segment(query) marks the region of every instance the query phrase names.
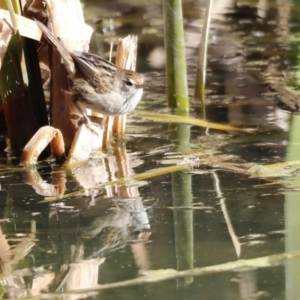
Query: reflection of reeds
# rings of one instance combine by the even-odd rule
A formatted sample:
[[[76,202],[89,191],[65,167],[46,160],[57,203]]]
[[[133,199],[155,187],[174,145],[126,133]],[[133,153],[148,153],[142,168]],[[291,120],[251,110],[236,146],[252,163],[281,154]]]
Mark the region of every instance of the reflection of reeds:
[[[192,270],[177,271],[173,269],[163,269],[152,271],[144,272],[142,276],[132,279],[117,282],[98,285],[94,287],[73,291],[72,295],[85,296],[89,293],[94,293],[99,291],[113,289],[115,293],[118,288],[124,289],[126,287],[140,286],[144,284],[145,286],[150,284],[157,283],[161,284],[164,281],[192,276],[203,276],[211,274],[217,274],[242,270],[249,269],[259,269],[273,267],[278,267],[278,265],[286,262],[295,263],[295,260],[300,258],[300,251],[292,251],[294,252],[289,252],[249,259],[242,259],[221,264],[191,269]],[[42,298],[53,299],[69,295],[66,293],[55,293],[50,294],[44,294]]]
[[[19,243],[12,246],[8,243],[6,236],[2,233],[2,229],[0,226],[0,267],[1,271],[0,282],[2,287],[8,294],[11,299],[15,299],[26,296],[26,290],[27,288],[23,277],[28,274],[25,272],[18,271],[14,271],[16,265],[19,261],[27,256],[35,245],[35,223],[36,222],[32,221],[31,226],[31,233],[21,239]],[[46,287],[53,278],[53,274],[48,273],[38,276],[40,283],[39,287],[35,286],[34,293],[39,293],[41,289]],[[42,283],[45,285],[41,285]]]
[[[57,292],[62,291],[74,291],[80,289],[88,288],[92,288],[98,285],[98,281],[99,265],[104,262],[104,259],[92,259],[88,260],[84,260],[80,262],[71,264],[69,266],[69,270],[67,274],[59,286],[56,290]],[[75,299],[79,299],[83,298],[83,295],[77,295],[71,294],[69,295],[64,295],[63,299],[73,300]]]
[[[198,165],[198,161],[194,161],[188,162],[182,161],[181,164],[172,166],[155,169],[139,174],[124,178],[122,178],[111,181],[98,184],[93,187],[86,188],[86,189],[64,194],[65,195],[58,198],[51,198],[38,202],[41,203],[54,202],[58,200],[69,198],[85,194],[87,192],[96,191],[94,190],[101,191],[106,188],[111,187],[115,187],[131,185],[137,185],[138,181],[142,181],[151,178],[182,170],[186,170],[191,168],[194,166]]]
[[[194,256],[194,241],[193,218],[192,201],[193,197],[192,188],[192,175],[188,172],[184,171],[180,171],[172,174],[172,195],[174,208],[182,206],[191,208],[180,211],[176,209],[173,211],[174,221],[175,244],[177,263],[177,268],[180,270],[184,270],[193,268]],[[170,127],[171,131],[170,136],[170,140],[174,141],[175,145],[175,151],[184,152],[189,149],[190,141],[190,126],[186,124],[171,124]],[[177,283],[185,285],[192,283],[194,278],[188,277],[182,282]]]

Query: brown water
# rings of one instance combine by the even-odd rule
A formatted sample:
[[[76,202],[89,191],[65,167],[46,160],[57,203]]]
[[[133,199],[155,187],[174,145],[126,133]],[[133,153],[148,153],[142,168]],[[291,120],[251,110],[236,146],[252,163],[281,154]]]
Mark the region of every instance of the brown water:
[[[288,168],[274,169],[264,178],[254,175],[250,176],[244,163],[269,164],[299,159],[298,136],[299,117],[288,113],[275,105],[267,83],[277,83],[297,87],[299,42],[298,35],[300,22],[297,17],[298,6],[286,0],[281,7],[270,1],[249,1],[251,7],[216,1],[213,15],[207,81],[207,115],[209,120],[234,126],[256,128],[255,134],[220,131],[181,124],[173,125],[130,117],[127,128],[126,147],[121,146],[111,150],[106,158],[97,157],[85,164],[72,169],[65,169],[54,164],[41,163],[37,169],[25,170],[14,167],[3,158],[1,168],[1,210],[0,255],[2,271],[1,282],[2,299],[40,298],[55,299],[208,299],[300,299],[300,291],[298,282],[299,270],[299,183],[297,172]],[[161,5],[156,1],[144,3],[136,1],[85,1],[87,21],[98,25],[91,51],[107,53],[110,41],[130,33],[139,35],[138,70],[146,73],[159,72],[153,77],[150,90],[146,92],[139,109],[167,113],[162,47],[163,38]],[[205,1],[184,1],[187,53],[190,85],[192,94],[197,48]],[[188,162],[198,162],[193,167],[157,176],[148,175],[138,180],[127,180],[125,185],[117,179],[144,173],[157,168],[183,165]],[[216,266],[209,274],[178,273],[170,279],[163,276],[162,270],[172,269],[180,271],[203,268],[208,266]],[[156,282],[135,282],[134,279],[146,279],[149,270],[156,271]],[[240,267],[233,264],[240,259],[249,259],[248,266]],[[192,114],[197,117],[201,108],[198,103],[193,103]],[[255,262],[250,259],[272,256],[273,260]],[[225,271],[219,264],[233,262]],[[155,54],[154,62],[148,63]]]

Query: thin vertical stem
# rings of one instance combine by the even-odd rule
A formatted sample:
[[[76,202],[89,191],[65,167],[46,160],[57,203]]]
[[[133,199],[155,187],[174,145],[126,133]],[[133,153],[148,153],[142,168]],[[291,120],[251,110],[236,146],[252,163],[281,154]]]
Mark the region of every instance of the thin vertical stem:
[[[174,223],[175,241],[177,264],[178,270],[192,269],[194,260],[194,242],[193,219],[193,205],[192,182],[192,173],[184,171],[180,171],[172,174],[172,193],[174,210],[173,214],[174,218]],[[170,140],[174,142],[176,151],[183,152],[190,148],[190,126],[183,124],[176,124],[170,126],[171,129]],[[186,285],[193,282],[193,277],[186,277],[183,282],[177,282],[181,285]]]
[[[205,13],[204,22],[199,50],[199,53],[197,66],[197,70],[195,86],[195,98],[199,99],[200,100],[204,103],[205,99],[205,93],[206,73],[207,53],[207,49],[209,32],[211,13],[213,2],[213,0],[209,0],[207,8]]]
[[[171,108],[175,108],[180,111],[187,111],[189,107],[187,77],[185,53],[184,33],[183,26],[183,20],[181,2],[180,0],[163,0],[164,20],[165,41],[166,61],[167,85],[168,103]]]

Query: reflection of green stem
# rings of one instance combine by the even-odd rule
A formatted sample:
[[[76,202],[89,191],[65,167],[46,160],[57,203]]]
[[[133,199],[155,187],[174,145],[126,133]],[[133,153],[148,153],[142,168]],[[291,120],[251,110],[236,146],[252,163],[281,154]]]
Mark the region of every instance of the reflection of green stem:
[[[284,210],[285,242],[285,251],[289,251],[294,249],[299,250],[300,248],[300,237],[299,233],[300,221],[299,215],[300,205],[299,199],[300,195],[299,191],[300,179],[300,175],[296,174],[292,180],[287,179],[288,186],[292,188],[296,186],[296,190],[288,191],[285,194]],[[299,7],[299,1],[294,0],[285,6],[290,7],[291,11],[289,22],[293,24],[293,26],[288,34],[286,35],[289,40],[289,46],[288,57],[290,66],[297,66],[294,72],[289,71],[294,78],[294,82],[298,88],[300,79],[299,65],[300,67],[300,38],[299,31],[300,27],[298,7]],[[300,299],[300,286],[297,277],[299,276],[300,260],[298,259],[291,260],[293,261],[287,260],[285,263],[285,271],[286,289],[285,299]],[[299,139],[300,115],[293,115],[291,118],[289,132],[289,140],[287,149],[286,162],[289,162],[300,159],[300,143]]]
[[[171,124],[170,127],[170,140],[176,145],[176,149],[175,150],[179,152],[182,152],[190,148],[190,125],[184,124]]]
[[[296,191],[286,192],[285,195],[284,209],[285,217],[285,250],[286,252],[300,249],[300,237],[299,233],[300,221],[299,216],[300,204],[299,199],[300,193]],[[299,299],[300,295],[300,287],[298,281],[298,277],[300,265],[300,259],[295,260],[289,260],[285,262],[286,281],[289,287],[286,291],[286,299]],[[299,131],[300,123],[300,115],[293,115],[290,123],[289,140],[286,161],[288,162],[298,160],[300,159],[300,135]],[[287,179],[289,187],[292,185],[298,188],[300,184],[300,175],[296,174],[291,180]]]
[[[175,243],[178,270],[184,270],[193,268],[193,261],[194,257],[193,252],[193,223],[192,194],[192,175],[185,171],[180,171],[172,174],[172,189],[174,212]],[[172,125],[172,127],[170,139],[175,141],[177,151],[183,151],[189,148],[190,138],[190,127],[184,124],[179,124],[177,125]],[[192,278],[189,277],[185,279],[184,284],[192,282]],[[176,209],[176,207],[184,207],[187,209],[180,210]]]
[[[188,97],[187,78],[185,54],[184,34],[183,27],[183,21],[181,4],[181,0],[163,0],[164,20],[165,42],[166,55],[167,59],[166,64],[168,94],[168,103],[171,108],[177,108],[181,111],[187,111],[189,107]]]
[[[172,188],[174,211],[175,237],[176,253],[177,257],[178,269],[181,270],[189,269],[193,267],[193,211],[192,207],[191,178],[191,174],[182,171],[172,174]],[[176,207],[183,207],[187,209],[176,209]]]
[[[289,251],[293,249],[300,249],[300,237],[299,233],[300,223],[299,213],[300,207],[299,194],[300,175],[296,173],[294,177],[286,179],[288,186],[292,188],[296,186],[296,189],[285,193],[284,202],[285,247],[285,251]],[[287,52],[290,66],[297,66],[294,72],[289,71],[289,76],[293,74],[295,81],[295,85],[299,87],[300,77],[299,67],[300,65],[300,38],[299,31],[300,27],[299,18],[299,13],[297,9],[299,6],[299,1],[294,0],[287,3],[283,10],[290,9],[289,22],[295,24],[286,35],[289,40],[289,47],[291,50]],[[299,258],[292,260],[287,260],[285,263],[285,270],[286,290],[285,299],[300,299],[300,287],[298,278],[299,274],[300,262]],[[288,147],[287,148],[286,162],[288,162],[300,160],[300,134],[299,130],[300,124],[300,115],[292,115],[290,122]]]

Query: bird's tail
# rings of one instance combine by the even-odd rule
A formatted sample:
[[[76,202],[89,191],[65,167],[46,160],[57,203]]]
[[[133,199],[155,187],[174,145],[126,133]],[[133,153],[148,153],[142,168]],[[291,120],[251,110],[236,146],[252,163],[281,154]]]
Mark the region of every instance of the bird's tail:
[[[35,21],[37,25],[43,33],[47,40],[54,46],[55,46],[62,57],[64,63],[69,75],[74,75],[75,73],[75,67],[74,62],[70,53],[54,34],[42,23],[36,20]]]

